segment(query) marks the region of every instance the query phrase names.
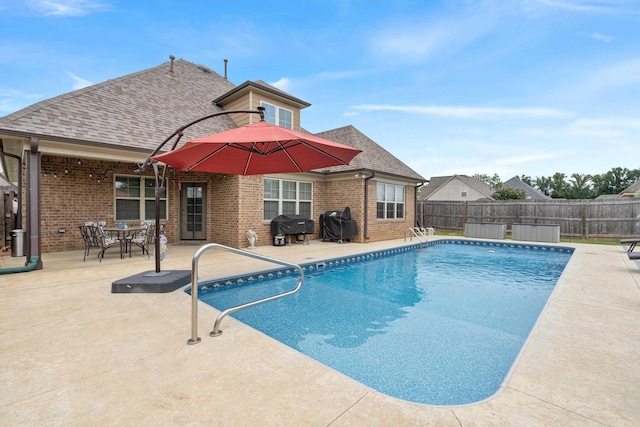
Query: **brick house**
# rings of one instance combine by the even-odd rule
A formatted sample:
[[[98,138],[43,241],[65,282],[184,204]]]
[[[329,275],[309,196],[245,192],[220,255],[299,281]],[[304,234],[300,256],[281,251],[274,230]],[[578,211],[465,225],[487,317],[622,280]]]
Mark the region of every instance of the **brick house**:
[[[28,256],[54,251],[77,250],[83,247],[78,228],[83,221],[100,220],[112,225],[122,221],[131,224],[154,218],[154,174],[150,169],[138,174],[136,170],[159,144],[180,127],[197,119],[221,111],[266,107],[266,121],[302,132],[300,111],[311,105],[261,81],[249,81],[237,86],[208,68],[171,57],[170,62],[45,100],[0,118],[0,159],[6,180],[16,183],[22,175],[21,199]],[[349,206],[359,228],[356,243],[402,237],[405,229],[415,224],[416,188],[426,180],[351,125],[316,135],[364,150],[349,165],[296,174],[238,176],[204,173],[181,173],[169,168],[166,191],[161,200],[161,221],[166,224],[168,242],[192,241],[215,242],[234,247],[247,247],[246,231],[252,229],[258,233],[258,245],[271,245],[270,220],[280,213],[295,213],[311,217],[317,222],[321,213]],[[259,115],[240,113],[213,117],[186,129],[180,142],[257,122]]]

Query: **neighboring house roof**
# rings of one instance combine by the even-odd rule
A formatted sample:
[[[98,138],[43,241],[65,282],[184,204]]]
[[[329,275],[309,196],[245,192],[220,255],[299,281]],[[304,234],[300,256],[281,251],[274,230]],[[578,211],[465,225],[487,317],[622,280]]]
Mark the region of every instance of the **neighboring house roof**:
[[[636,194],[640,194],[640,179],[634,183],[630,186],[621,192],[619,195],[623,197],[636,197]]]
[[[459,180],[480,193],[487,198],[492,200],[491,196],[493,192],[492,188],[481,180],[465,175],[453,175],[449,176],[431,177],[429,181],[428,185],[421,187],[419,193],[418,200],[422,201],[427,200],[440,189],[447,184],[455,180]]]
[[[510,179],[503,184],[512,188],[524,190],[526,194],[526,199],[529,200],[539,201],[552,200],[551,197],[544,194],[538,190],[531,186],[521,180],[517,176]]]
[[[209,69],[180,59],[173,64],[173,76],[170,75],[170,61],[159,66],[110,80],[39,102],[21,110],[0,118],[0,133],[15,131],[21,134],[57,138],[78,143],[106,145],[142,149],[151,151],[180,127],[197,119],[223,110],[212,103],[212,99],[234,88],[233,84]],[[228,115],[223,115],[197,124],[186,130],[183,141],[237,127]]]
[[[363,152],[357,155],[348,166],[340,166],[322,169],[321,171],[336,172],[365,169],[384,173],[401,177],[411,178],[417,181],[427,181],[420,175],[353,126],[349,125],[343,127],[314,134],[316,136],[350,146],[356,148],[361,149]]]

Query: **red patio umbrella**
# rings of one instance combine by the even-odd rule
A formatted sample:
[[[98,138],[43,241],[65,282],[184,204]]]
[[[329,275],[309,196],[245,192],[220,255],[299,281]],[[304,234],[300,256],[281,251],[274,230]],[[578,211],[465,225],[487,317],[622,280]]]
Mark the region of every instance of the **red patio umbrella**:
[[[184,171],[199,171],[241,175],[300,172],[332,166],[347,165],[361,150],[311,135],[276,126],[262,121],[257,123],[192,140],[175,150],[151,157],[152,159],[166,164],[176,169]]]

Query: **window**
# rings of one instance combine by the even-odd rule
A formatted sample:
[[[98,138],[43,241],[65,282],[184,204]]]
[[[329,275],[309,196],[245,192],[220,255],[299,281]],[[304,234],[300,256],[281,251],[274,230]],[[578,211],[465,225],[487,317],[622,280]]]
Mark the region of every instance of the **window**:
[[[404,196],[404,192],[405,188],[402,186],[391,185],[389,184],[377,183],[377,219],[402,219],[405,217],[404,212],[405,203]]]
[[[263,219],[270,220],[279,215],[286,214],[295,214],[304,216],[308,218],[312,218],[312,183],[308,182],[294,181],[266,178],[264,180],[264,208]]]
[[[260,105],[265,108],[265,121],[268,123],[277,125],[284,128],[293,129],[293,112],[289,110],[261,101]]]
[[[461,190],[461,197],[467,197],[468,192],[468,188],[466,187],[462,187]]]
[[[155,219],[155,178],[130,177],[126,176],[115,176],[115,219],[120,221],[133,220],[138,221]],[[160,195],[160,219],[167,220],[167,197],[165,188]]]

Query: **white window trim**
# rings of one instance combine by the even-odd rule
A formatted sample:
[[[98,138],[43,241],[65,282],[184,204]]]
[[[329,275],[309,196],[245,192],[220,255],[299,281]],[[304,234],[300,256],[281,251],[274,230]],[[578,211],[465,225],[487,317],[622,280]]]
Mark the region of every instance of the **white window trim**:
[[[406,186],[402,185],[391,184],[383,182],[377,182],[376,189],[376,219],[380,221],[405,220],[406,218]],[[398,188],[402,188],[404,201],[400,202],[394,201],[379,200],[377,196],[377,189],[379,184],[385,186],[385,191],[384,193],[386,197],[387,186],[394,187],[394,193]],[[394,213],[397,213],[397,205],[402,203],[403,207],[402,211],[404,215],[400,218],[396,217],[392,218],[387,218],[387,204],[394,204]],[[384,203],[384,218],[377,217],[377,203]]]
[[[297,215],[300,211],[300,203],[309,203],[311,215],[313,215],[313,208],[314,204],[313,195],[313,188],[314,184],[312,181],[308,181],[293,179],[288,179],[276,177],[266,176],[263,179],[263,221],[270,221],[274,218],[265,219],[264,202],[278,202],[277,216],[282,215],[284,202],[295,202],[295,209]],[[264,196],[264,181],[267,179],[279,181],[279,198],[268,198]],[[283,181],[292,182],[296,183],[296,199],[283,199]],[[300,199],[300,183],[309,184],[311,185],[311,200],[304,199]]]
[[[266,105],[271,106],[275,108],[276,117],[275,118],[275,124],[279,126],[280,120],[280,112],[281,110],[289,112],[291,115],[291,127],[287,129],[293,129],[294,115],[293,109],[292,111],[288,109],[269,102],[260,100],[260,106],[264,106]]]
[[[155,200],[155,197],[151,198],[145,197],[145,181],[150,180],[156,181],[154,177],[136,175],[120,174],[114,174],[113,189],[113,201],[114,199],[113,208],[113,217],[115,221],[144,221],[146,216],[145,201],[150,200]],[[140,197],[138,198],[140,205],[140,218],[136,220],[131,219],[127,220],[117,220],[117,200],[132,200],[135,198],[129,197],[117,197],[117,191],[116,184],[118,177],[127,178],[134,178],[140,180]],[[159,200],[164,200],[166,205],[166,218],[159,218],[164,221],[168,220],[169,214],[169,189],[165,187],[165,196]]]

